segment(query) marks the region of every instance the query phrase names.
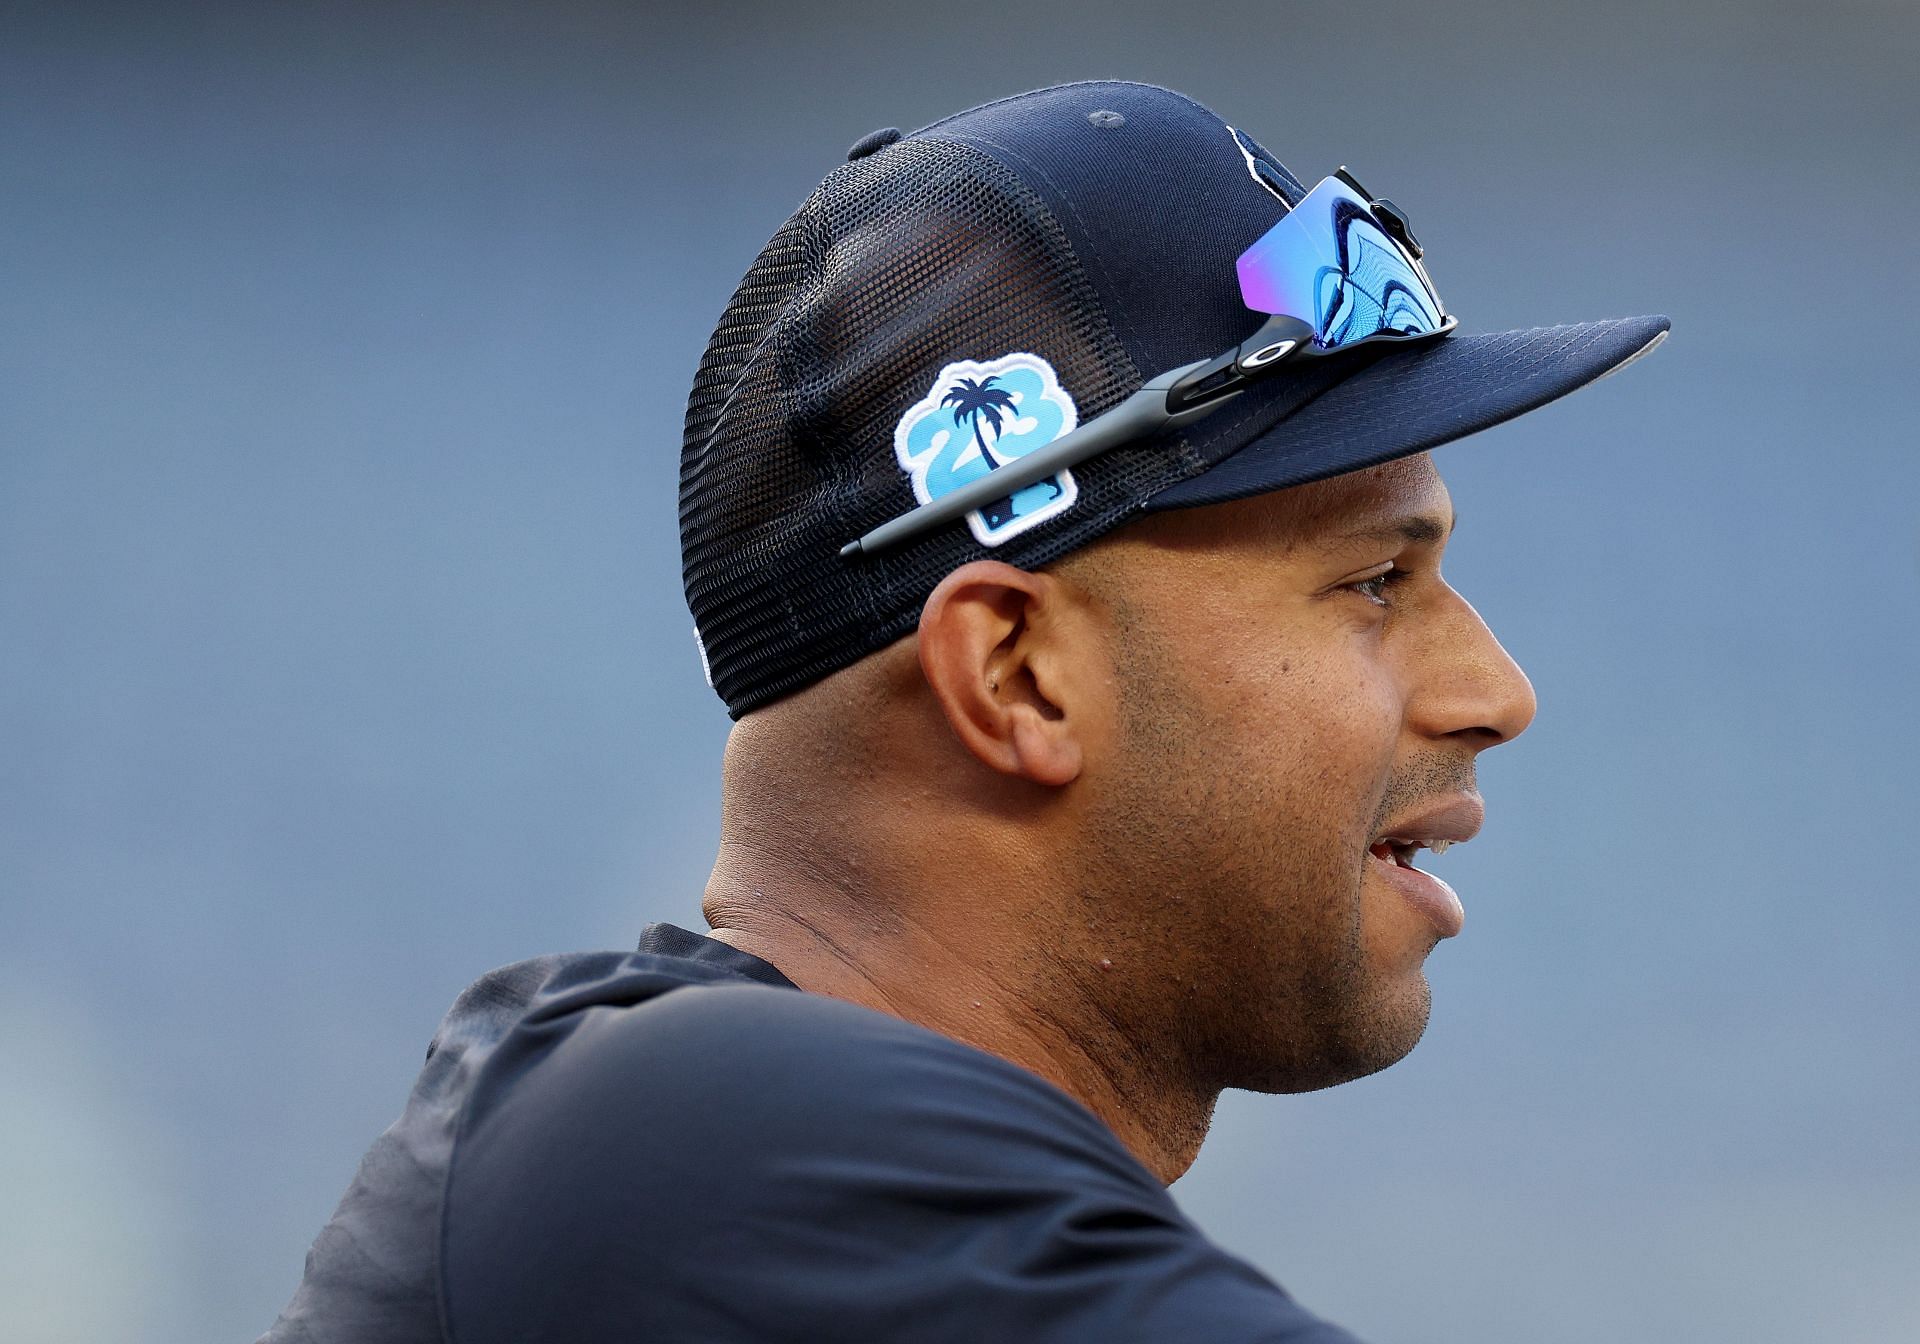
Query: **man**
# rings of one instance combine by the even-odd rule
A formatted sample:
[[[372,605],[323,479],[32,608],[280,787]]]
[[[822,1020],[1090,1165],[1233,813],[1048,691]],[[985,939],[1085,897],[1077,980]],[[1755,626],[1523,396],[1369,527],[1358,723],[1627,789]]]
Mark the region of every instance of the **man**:
[[[685,581],[709,678],[738,722],[726,752],[722,848],[704,899],[711,937],[653,925],[636,953],[541,958],[481,979],[449,1013],[404,1117],[373,1147],[271,1338],[291,1340],[1349,1340],[1189,1225],[1163,1190],[1194,1160],[1220,1090],[1307,1091],[1383,1069],[1413,1047],[1429,1015],[1423,959],[1463,921],[1458,898],[1414,860],[1475,834],[1474,759],[1528,726],[1532,688],[1439,569],[1453,508],[1426,450],[1559,397],[1651,348],[1667,327],[1654,317],[1485,336],[1455,335],[1406,214],[1339,173],[1309,190],[1252,140],[1179,94],[1098,82],[1048,89],[861,142],[773,239],[740,286],[703,359],[689,405],[680,481]]]

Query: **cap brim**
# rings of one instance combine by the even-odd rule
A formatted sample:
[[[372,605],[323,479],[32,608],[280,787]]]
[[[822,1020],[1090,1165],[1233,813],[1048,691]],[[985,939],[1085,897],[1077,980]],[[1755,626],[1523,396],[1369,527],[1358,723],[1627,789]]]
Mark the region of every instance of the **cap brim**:
[[[1557,399],[1629,363],[1659,343],[1671,324],[1666,316],[1645,316],[1498,333],[1450,336],[1412,350],[1387,354],[1337,383],[1203,472],[1159,492],[1144,503],[1149,511],[1219,503],[1339,475],[1426,450],[1498,424]]]

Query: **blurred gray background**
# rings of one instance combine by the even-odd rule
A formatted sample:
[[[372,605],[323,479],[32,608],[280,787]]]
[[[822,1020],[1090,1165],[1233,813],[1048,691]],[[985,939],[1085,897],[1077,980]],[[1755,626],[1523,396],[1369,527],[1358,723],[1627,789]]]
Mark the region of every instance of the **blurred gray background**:
[[[1180,87],[1250,130],[1309,182],[1343,162],[1412,210],[1440,287],[1470,331],[1665,310],[1674,338],[1624,375],[1438,455],[1464,516],[1448,568],[1536,680],[1543,712],[1524,743],[1486,758],[1487,834],[1442,862],[1470,909],[1467,933],[1434,955],[1434,1024],[1412,1058],[1377,1078],[1305,1098],[1228,1097],[1203,1158],[1175,1192],[1199,1223],[1319,1310],[1380,1344],[1920,1340],[1914,748],[1920,479],[1912,431],[1920,11],[1908,3],[1330,3],[656,7],[546,4],[4,5],[0,30],[0,1337],[29,1342],[248,1340],[274,1317],[367,1142],[396,1115],[441,1011],[483,969],[542,951],[627,946],[652,918],[698,927],[727,718],[702,682],[679,589],[674,489],[682,401],[710,327],[757,249],[852,140],[1046,82],[1117,75]]]

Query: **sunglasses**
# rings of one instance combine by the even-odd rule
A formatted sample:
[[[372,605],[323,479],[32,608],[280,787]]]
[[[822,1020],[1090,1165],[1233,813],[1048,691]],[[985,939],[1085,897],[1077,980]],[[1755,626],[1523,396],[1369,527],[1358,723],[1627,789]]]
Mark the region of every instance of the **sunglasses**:
[[[901,544],[1094,456],[1208,415],[1281,366],[1370,344],[1421,342],[1445,335],[1458,324],[1447,314],[1421,263],[1423,253],[1402,210],[1386,199],[1372,197],[1344,168],[1321,182],[1237,259],[1240,293],[1248,308],[1268,316],[1262,326],[1233,350],[1153,376],[1124,402],[1046,444],[875,528],[840,549],[842,558],[875,553]],[[1279,196],[1264,163],[1248,154],[1248,164],[1257,181]]]

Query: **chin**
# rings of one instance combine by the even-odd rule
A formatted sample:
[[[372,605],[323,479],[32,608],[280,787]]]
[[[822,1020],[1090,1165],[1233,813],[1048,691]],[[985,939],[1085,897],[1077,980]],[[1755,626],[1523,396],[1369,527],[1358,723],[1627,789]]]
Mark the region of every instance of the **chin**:
[[[1343,1011],[1311,1021],[1295,1020],[1284,1025],[1286,1040],[1271,1043],[1245,1080],[1231,1085],[1255,1092],[1279,1094],[1318,1091],[1380,1072],[1408,1055],[1423,1036],[1431,1011],[1431,990],[1423,974],[1415,970],[1410,980],[1376,986],[1361,1002],[1348,1004]]]

